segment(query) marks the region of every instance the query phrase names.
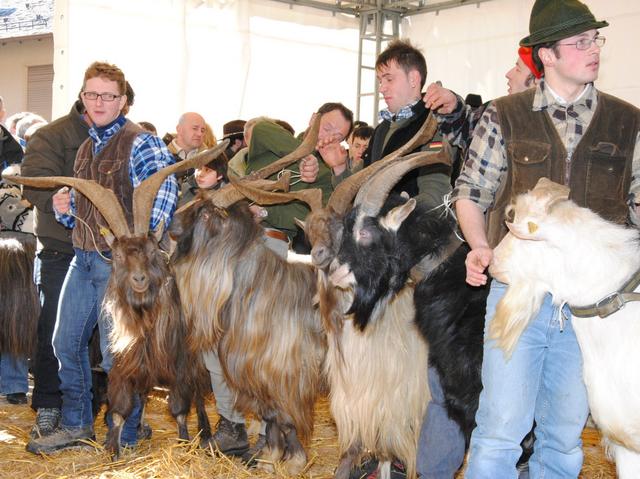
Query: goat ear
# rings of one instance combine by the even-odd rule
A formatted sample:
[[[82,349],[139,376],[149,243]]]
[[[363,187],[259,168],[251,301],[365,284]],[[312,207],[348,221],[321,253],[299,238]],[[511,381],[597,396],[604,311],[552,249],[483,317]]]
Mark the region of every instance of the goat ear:
[[[113,234],[110,229],[105,226],[101,225],[99,225],[99,229],[100,233],[104,238],[110,248],[112,248],[113,244],[115,240],[115,236]]]
[[[392,231],[397,231],[403,222],[416,207],[416,200],[412,198],[405,203],[389,211],[381,221],[381,225],[386,229]]]
[[[516,237],[523,240],[542,240],[543,238],[541,234],[540,225],[539,223],[529,220],[530,221],[508,222],[505,223],[510,232]]]

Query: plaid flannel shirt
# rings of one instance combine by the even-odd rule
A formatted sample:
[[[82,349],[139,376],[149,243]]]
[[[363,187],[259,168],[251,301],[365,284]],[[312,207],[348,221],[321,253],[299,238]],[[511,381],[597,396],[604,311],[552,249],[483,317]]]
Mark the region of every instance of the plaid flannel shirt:
[[[505,144],[494,103],[492,102],[485,111],[477,125],[469,149],[469,154],[452,194],[452,202],[462,199],[468,199],[477,203],[484,212],[493,205],[495,195],[507,173],[507,157]],[[569,162],[592,118],[596,109],[598,96],[596,88],[592,84],[588,85],[578,99],[569,104],[563,101],[543,81],[537,86],[532,106],[533,111],[547,111],[567,151],[568,157],[564,160]],[[628,200],[632,206],[636,194],[640,189],[640,131],[636,137],[632,163],[632,177]]]
[[[138,135],[133,142],[129,164],[129,178],[134,188],[138,187],[141,182],[164,167],[174,163],[175,159],[161,139],[145,132]],[[150,223],[150,229],[155,230],[162,220],[166,228],[169,224],[178,201],[178,185],[174,175],[170,175],[164,181],[160,187],[154,201]],[[115,122],[104,129],[99,129],[93,126],[88,130],[92,143],[92,149],[94,157],[101,152],[112,137],[119,132],[126,122],[125,116],[120,116]],[[70,215],[61,215],[56,212],[56,219],[67,228],[73,228],[75,224],[75,218]],[[71,212],[75,214],[75,200],[74,191],[71,189]]]
[[[466,104],[462,98],[456,94],[457,101],[455,110],[449,114],[440,114],[434,111],[434,115],[438,123],[438,128],[443,138],[451,145],[459,148],[465,151],[468,149],[475,128],[486,108],[487,104],[474,108]]]

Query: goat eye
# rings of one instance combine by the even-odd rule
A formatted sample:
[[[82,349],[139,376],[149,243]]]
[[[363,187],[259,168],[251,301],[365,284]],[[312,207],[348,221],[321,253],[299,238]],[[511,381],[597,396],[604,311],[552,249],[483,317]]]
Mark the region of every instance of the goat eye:
[[[529,233],[532,234],[536,232],[538,228],[538,226],[537,224],[530,221],[527,224]]]

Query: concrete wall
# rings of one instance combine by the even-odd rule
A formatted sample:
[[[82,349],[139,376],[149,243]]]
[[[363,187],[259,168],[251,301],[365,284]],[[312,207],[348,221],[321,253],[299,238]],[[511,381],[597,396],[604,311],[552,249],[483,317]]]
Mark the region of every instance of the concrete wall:
[[[51,34],[40,37],[30,37],[19,39],[6,39],[0,40],[0,94],[4,99],[7,116],[27,109],[27,71],[30,66],[53,64],[53,38]]]

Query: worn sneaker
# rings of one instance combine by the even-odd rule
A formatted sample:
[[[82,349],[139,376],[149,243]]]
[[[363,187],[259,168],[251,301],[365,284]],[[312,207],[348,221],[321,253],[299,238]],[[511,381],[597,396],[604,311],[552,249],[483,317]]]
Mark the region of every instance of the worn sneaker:
[[[7,402],[14,405],[18,405],[27,404],[27,400],[26,393],[22,392],[17,392],[19,393],[11,393],[6,395]]]
[[[235,423],[221,416],[217,424],[215,434],[201,445],[205,448],[212,448],[226,455],[241,456],[247,452],[249,448],[249,444],[246,429],[244,423]]]
[[[48,436],[30,440],[26,447],[26,450],[35,454],[43,453],[48,454],[63,449],[79,447],[92,447],[86,442],[95,440],[93,429],[91,426],[76,428],[66,428],[60,427]]]
[[[257,462],[256,460],[263,448],[267,445],[266,436],[260,433],[256,442],[253,446],[248,449],[246,453],[242,455],[242,460],[247,466],[251,467],[255,466]]]
[[[41,437],[47,436],[54,432],[58,426],[61,416],[61,410],[58,408],[39,408],[37,411],[35,424],[31,430],[30,436],[33,440]]]

